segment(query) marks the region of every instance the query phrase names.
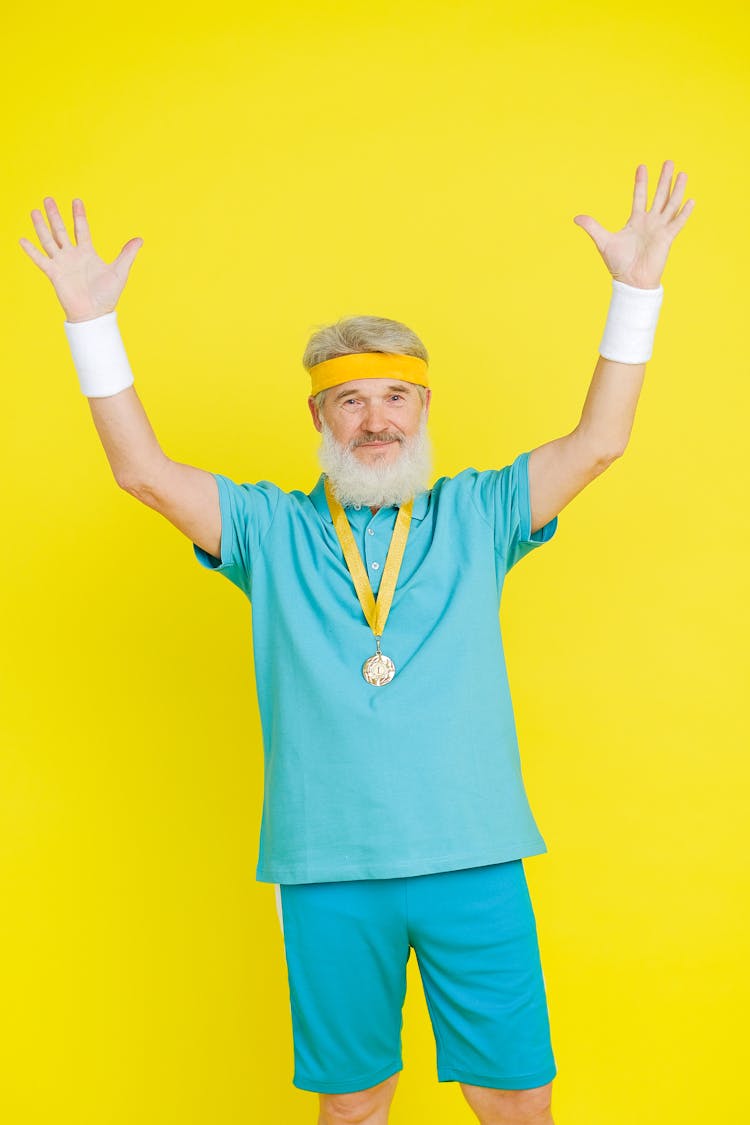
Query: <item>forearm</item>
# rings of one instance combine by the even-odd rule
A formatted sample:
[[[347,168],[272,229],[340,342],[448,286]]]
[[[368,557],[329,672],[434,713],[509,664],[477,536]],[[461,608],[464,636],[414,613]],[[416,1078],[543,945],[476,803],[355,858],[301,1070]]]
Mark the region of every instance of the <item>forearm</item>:
[[[622,455],[629,440],[644,379],[646,364],[651,357],[658,318],[663,296],[663,286],[644,288],[613,280],[611,299],[603,335],[599,347],[599,356],[575,434],[593,454],[609,460]]]
[[[609,457],[622,455],[628,443],[645,374],[646,363],[633,364],[617,362],[600,356],[586,397],[576,432],[594,454]]]
[[[107,314],[74,322],[66,320],[65,329],[81,388],[88,401],[94,422],[115,478],[119,485],[129,491],[146,486],[155,480],[169,461],[162,450],[135,389],[134,378],[120,333],[115,310]]]
[[[134,386],[130,386],[112,396],[87,399],[95,425],[116,481],[124,490],[133,491],[153,481],[169,459],[162,450]]]

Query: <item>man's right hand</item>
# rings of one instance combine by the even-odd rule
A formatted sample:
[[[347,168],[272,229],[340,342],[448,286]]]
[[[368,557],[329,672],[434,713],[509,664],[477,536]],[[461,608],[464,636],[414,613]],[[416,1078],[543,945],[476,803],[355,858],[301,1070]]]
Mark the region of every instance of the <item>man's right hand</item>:
[[[216,558],[220,558],[222,525],[217,482],[211,473],[170,459],[162,450],[133,385],[117,393],[102,397],[87,397],[93,419],[117,483],[145,504],[159,512],[194,542]],[[71,241],[54,200],[48,197],[44,201],[49,228],[40,210],[30,212],[43,252],[26,239],[20,239],[20,244],[28,255],[51,280],[69,323],[96,319],[114,310],[142,241],[137,237],[126,243],[115,261],[107,265],[94,251],[82,200],[73,200],[75,244]]]
[[[105,263],[94,250],[83,203],[80,199],[73,200],[72,209],[76,244],[71,241],[54,199],[47,197],[44,201],[49,227],[40,210],[32,210],[31,218],[44,253],[24,237],[19,240],[22,248],[51,281],[69,322],[73,323],[93,319],[113,311],[123,289],[133,262],[144,241],[140,238],[130,238],[112,264]]]

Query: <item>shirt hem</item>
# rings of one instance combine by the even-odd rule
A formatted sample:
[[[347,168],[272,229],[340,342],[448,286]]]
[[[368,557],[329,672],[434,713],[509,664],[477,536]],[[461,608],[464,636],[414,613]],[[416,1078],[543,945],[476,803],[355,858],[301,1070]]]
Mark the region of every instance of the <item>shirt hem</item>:
[[[400,878],[494,864],[546,853],[548,849],[545,842],[538,838],[531,841],[520,842],[489,852],[458,855],[446,855],[396,863],[362,862],[355,864],[320,864],[301,872],[300,865],[258,865],[256,869],[256,881],[279,884],[350,881],[354,880]]]

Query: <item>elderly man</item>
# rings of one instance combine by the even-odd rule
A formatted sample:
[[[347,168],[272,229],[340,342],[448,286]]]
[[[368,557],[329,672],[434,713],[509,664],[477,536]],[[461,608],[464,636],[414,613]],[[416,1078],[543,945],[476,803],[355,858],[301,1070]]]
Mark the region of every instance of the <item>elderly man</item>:
[[[52,198],[31,215],[43,251],[22,238],[22,247],[51,280],[66,314],[65,327],[82,388],[118,484],[188,535],[200,565],[224,574],[251,599],[256,678],[265,752],[265,787],[256,878],[274,884],[288,970],[297,1087],[320,1093],[320,1122],[386,1122],[401,1065],[401,1032],[407,961],[414,947],[436,1039],[438,1080],[458,1081],[477,1118],[486,1125],[550,1124],[551,1083],[556,1074],[535,921],[522,858],[547,851],[525,795],[498,618],[504,579],[511,566],[554,536],[559,511],[626,449],[663,294],[660,280],[671,243],[692,210],[693,200],[680,207],[687,177],[665,164],[649,211],[645,165],[636,170],[632,212],[623,230],[611,234],[585,214],[574,219],[594,240],[612,276],[612,299],[595,371],[578,426],[570,433],[524,453],[500,470],[463,472],[430,483],[428,354],[416,334],[397,321],[367,316],[343,319],[314,333],[302,360],[311,377],[310,412],[322,439],[319,455],[324,472],[310,493],[285,492],[267,481],[243,484],[172,460],[161,449],[137,395],[113,311],[142,240],[132,239],[110,266],[95,255],[82,201],[73,201],[74,243]]]

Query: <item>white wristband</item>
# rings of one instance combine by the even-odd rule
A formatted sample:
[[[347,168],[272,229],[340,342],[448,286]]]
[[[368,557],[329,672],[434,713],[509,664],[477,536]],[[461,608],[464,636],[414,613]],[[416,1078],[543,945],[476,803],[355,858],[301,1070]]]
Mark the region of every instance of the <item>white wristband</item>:
[[[653,289],[638,288],[619,282],[612,278],[613,289],[606,324],[598,352],[604,358],[628,364],[637,364],[646,362],[651,358],[656,327],[663,298],[663,286]]]
[[[134,379],[117,323],[117,312],[113,311],[93,319],[75,323],[65,322],[64,326],[83,394],[88,397],[109,397],[134,384]]]

